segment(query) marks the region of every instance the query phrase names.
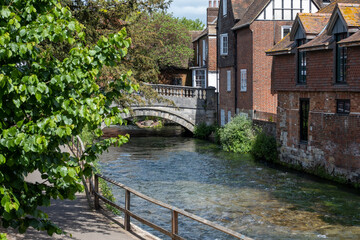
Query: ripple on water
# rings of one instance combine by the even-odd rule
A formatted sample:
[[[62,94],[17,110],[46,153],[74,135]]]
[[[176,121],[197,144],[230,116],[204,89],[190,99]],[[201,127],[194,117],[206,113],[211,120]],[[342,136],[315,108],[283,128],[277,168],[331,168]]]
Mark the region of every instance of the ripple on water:
[[[104,174],[145,194],[208,219],[257,239],[360,239],[360,197],[357,192],[345,190],[341,187],[304,175],[270,167],[265,164],[253,161],[249,156],[227,153],[220,150],[214,145],[198,140],[183,138],[153,138],[134,138],[127,144],[120,148],[111,148],[109,152],[101,156],[101,167]],[[134,209],[142,216],[146,216],[162,223],[163,227],[169,227],[169,212],[163,211],[144,201],[133,199]],[[212,231],[200,225],[196,225],[196,235],[190,227],[195,224],[184,219],[181,224],[181,232],[186,239],[229,239]],[[121,191],[113,191],[116,196],[122,201],[123,196]]]

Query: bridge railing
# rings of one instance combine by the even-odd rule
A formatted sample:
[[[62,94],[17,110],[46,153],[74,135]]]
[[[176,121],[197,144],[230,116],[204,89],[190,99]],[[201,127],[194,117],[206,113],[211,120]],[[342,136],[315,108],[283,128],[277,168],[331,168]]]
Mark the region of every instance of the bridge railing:
[[[156,91],[159,95],[164,96],[178,97],[185,98],[195,98],[199,99],[204,100],[207,98],[207,94],[208,90],[210,90],[214,91],[214,89],[210,88],[200,88],[196,87],[180,86],[173,85],[153,84],[147,84],[150,86]]]
[[[184,238],[179,235],[179,214],[185,217],[196,221],[202,224],[210,227],[226,234],[229,236],[232,236],[238,239],[247,240],[252,240],[252,238],[247,237],[239,233],[207,220],[193,214],[161,202],[145,195],[124,185],[106,177],[95,173],[94,179],[94,183],[90,182],[91,189],[94,196],[94,201],[95,209],[99,209],[100,206],[99,201],[100,200],[116,208],[124,213],[124,227],[126,231],[131,231],[131,227],[130,222],[132,217],[133,218],[142,223],[168,236],[173,240],[184,240]],[[171,230],[169,231],[141,217],[130,210],[131,194],[136,196],[146,201],[154,204],[171,211]],[[101,195],[99,189],[99,177],[106,181],[112,184],[125,190],[125,206],[121,207],[108,199]]]

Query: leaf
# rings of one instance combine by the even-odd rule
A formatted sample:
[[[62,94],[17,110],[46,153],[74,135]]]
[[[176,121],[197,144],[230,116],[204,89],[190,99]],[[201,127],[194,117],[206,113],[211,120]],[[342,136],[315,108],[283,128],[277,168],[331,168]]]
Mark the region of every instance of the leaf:
[[[3,154],[0,154],[0,165],[3,164],[5,164],[6,163],[6,159]]]
[[[65,177],[67,175],[68,171],[66,167],[64,166],[63,166],[59,168],[58,171],[62,177]]]

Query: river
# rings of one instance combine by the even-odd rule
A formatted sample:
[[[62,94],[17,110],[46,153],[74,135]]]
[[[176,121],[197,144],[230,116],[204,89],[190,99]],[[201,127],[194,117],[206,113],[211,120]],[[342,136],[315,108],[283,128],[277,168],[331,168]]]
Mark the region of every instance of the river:
[[[254,161],[250,156],[230,153],[222,151],[217,145],[204,141],[183,137],[147,137],[133,137],[130,142],[119,148],[112,148],[101,156],[100,166],[104,175],[156,199],[185,210],[256,239],[360,239],[360,192],[343,185],[339,185],[305,174],[260,162]],[[171,216],[169,211],[164,210],[137,198],[132,198],[131,209],[137,214],[170,230]],[[233,239],[216,231],[179,216],[179,235],[187,239]],[[124,191],[113,187],[113,192],[119,204],[123,206]],[[135,223],[162,239],[170,239],[163,235],[135,221]]]

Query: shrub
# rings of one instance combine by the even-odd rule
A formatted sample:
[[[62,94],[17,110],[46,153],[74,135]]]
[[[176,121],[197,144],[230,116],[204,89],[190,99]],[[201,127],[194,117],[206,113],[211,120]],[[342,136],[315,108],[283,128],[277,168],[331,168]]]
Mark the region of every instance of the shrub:
[[[197,125],[196,124],[194,131],[194,137],[201,139],[208,139],[212,132],[216,131],[216,126],[212,125],[208,125],[205,123],[201,123]]]
[[[220,142],[222,146],[225,151],[229,151],[237,153],[249,153],[251,149],[252,143],[255,136],[254,130],[252,125],[252,121],[244,116],[237,116],[232,119],[232,121],[226,124],[223,128],[219,129]]]
[[[272,136],[268,135],[263,132],[260,132],[256,137],[251,150],[251,155],[257,160],[263,160],[273,162],[278,162],[278,157],[277,144],[276,139]]]

